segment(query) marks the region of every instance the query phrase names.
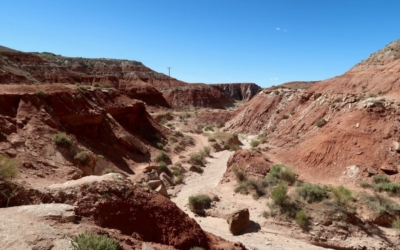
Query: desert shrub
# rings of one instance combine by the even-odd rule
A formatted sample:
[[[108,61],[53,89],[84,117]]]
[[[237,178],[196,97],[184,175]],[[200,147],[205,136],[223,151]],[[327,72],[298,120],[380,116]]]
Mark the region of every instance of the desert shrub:
[[[184,176],[183,178],[183,176],[179,171],[175,170],[173,172],[173,180],[174,184],[178,184],[183,183]]]
[[[204,248],[198,247],[194,247],[190,248],[190,250],[204,250]]]
[[[160,143],[162,142],[157,142],[157,146],[159,149],[163,149],[164,148],[164,144]]]
[[[53,136],[53,140],[54,142],[57,146],[66,147],[70,147],[72,144],[71,139],[70,141],[69,137],[64,134],[60,133],[61,134],[56,134]]]
[[[207,146],[204,146],[203,149],[204,154],[208,156],[209,156],[211,151],[211,147]]]
[[[207,125],[204,129],[206,131],[214,131],[213,127],[211,125]]]
[[[191,209],[207,209],[211,207],[211,198],[207,195],[203,194],[199,194],[201,195],[191,196],[188,198],[189,202],[189,205]]]
[[[372,210],[375,213],[379,215],[388,214],[395,214],[399,212],[400,212],[400,205],[399,205],[390,199],[379,194],[370,195],[365,193],[361,195],[361,198],[362,202],[366,204],[368,208]]]
[[[195,164],[203,164],[205,161],[205,153],[202,151],[198,153],[194,153],[190,154],[190,162],[191,162]]]
[[[77,90],[81,92],[85,92],[87,90],[91,88],[90,86],[80,85],[78,87],[77,85]]]
[[[0,179],[11,179],[17,176],[19,172],[19,164],[17,160],[15,158],[11,158],[6,155],[1,155],[0,153]]]
[[[244,167],[238,167],[235,163],[233,166],[233,171],[238,182],[241,182],[245,180],[246,179],[245,175],[245,171]]]
[[[36,93],[37,96],[42,97],[47,97],[48,95],[48,93],[42,90],[37,90]]]
[[[174,136],[170,136],[168,137],[170,141],[171,140],[173,142],[178,142],[178,138]]]
[[[371,188],[372,186],[370,183],[362,181],[361,183],[360,181],[360,187],[365,188]]]
[[[156,161],[159,162],[166,160],[169,158],[168,154],[164,151],[160,151],[156,156]]]
[[[78,153],[74,156],[74,160],[78,162],[83,165],[85,165],[89,162],[90,158],[89,154],[87,152],[83,151]]]
[[[290,115],[294,115],[295,114],[295,110],[292,110],[290,113]]]
[[[162,118],[159,123],[163,125],[167,123],[167,120],[164,118]]]
[[[307,200],[308,203],[319,202],[326,198],[327,197],[327,193],[325,188],[318,185],[308,183],[303,186],[296,189],[297,193],[304,199]]]
[[[114,239],[106,235],[99,235],[91,233],[90,234],[86,233],[84,234],[80,234],[74,237],[72,244],[74,250],[117,250],[119,247],[119,242]]]
[[[327,124],[327,121],[326,120],[322,118],[323,119],[318,119],[315,124],[317,127],[322,127]]]
[[[294,172],[290,167],[283,165],[278,164],[273,166],[270,171],[267,178],[271,185],[276,185],[279,181],[280,180],[287,182],[288,184],[292,184],[295,182],[296,178],[296,176]]]
[[[386,176],[388,175],[382,174],[378,174],[373,176],[373,181],[375,184],[384,183],[389,183],[390,181],[388,177]]]
[[[260,143],[265,143],[263,142],[267,141],[268,138],[265,132],[262,133],[257,136],[257,138]]]
[[[252,140],[250,143],[251,147],[253,147],[253,148],[258,146],[260,143],[258,140]]]
[[[103,174],[113,173],[117,173],[117,171],[115,169],[111,168],[106,168],[103,170]]]
[[[96,84],[95,82],[93,86],[96,87],[100,87],[100,84],[96,82]]]
[[[240,149],[240,146],[236,144],[232,144],[228,146],[229,150],[232,151],[236,151]]]
[[[400,194],[400,187],[399,185],[395,183],[390,182],[388,183],[382,183],[376,184],[373,189],[379,192],[387,192],[395,194]]]
[[[400,232],[400,218],[398,217],[397,219],[392,222],[392,228],[394,228],[397,232],[398,235]]]
[[[166,163],[162,161],[159,162],[160,167],[160,171],[165,173],[169,176],[173,175],[172,174]]]
[[[297,213],[295,219],[296,222],[302,229],[306,229],[309,225],[309,217],[307,215],[306,211],[303,209],[298,212]]]
[[[285,203],[288,198],[288,194],[287,196],[288,189],[287,184],[286,184],[283,182],[279,182],[277,186],[271,190],[271,197],[272,199],[275,203],[276,204],[281,206],[285,204]]]
[[[174,135],[179,137],[183,137],[183,133],[180,131],[175,131]]]
[[[354,200],[351,190],[348,189],[341,185],[335,188],[336,187],[331,187],[331,192],[332,192],[336,203],[341,206],[345,207],[349,205],[349,203],[353,201]]]
[[[202,167],[198,165],[192,165],[191,170],[198,173],[203,173],[204,171]]]
[[[252,193],[252,195],[254,199],[258,199],[261,196],[265,195],[265,188],[260,183],[255,180],[251,179],[248,179],[241,182],[235,187],[234,191],[235,193],[239,193],[245,195]]]
[[[280,94],[279,90],[274,90],[274,94],[277,95],[279,95]]]

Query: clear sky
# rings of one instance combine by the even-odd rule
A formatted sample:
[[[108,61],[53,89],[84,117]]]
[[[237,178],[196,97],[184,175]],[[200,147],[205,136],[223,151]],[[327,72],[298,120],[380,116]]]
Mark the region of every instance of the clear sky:
[[[194,0],[13,0],[0,2],[0,45],[23,51],[50,52],[66,56],[97,57],[138,60],[156,71],[168,74],[167,67],[171,67],[171,76],[189,82],[221,83],[226,82],[254,82],[263,87],[274,85],[296,80],[322,80],[342,74],[354,65],[389,43],[400,38],[400,1],[394,0]]]

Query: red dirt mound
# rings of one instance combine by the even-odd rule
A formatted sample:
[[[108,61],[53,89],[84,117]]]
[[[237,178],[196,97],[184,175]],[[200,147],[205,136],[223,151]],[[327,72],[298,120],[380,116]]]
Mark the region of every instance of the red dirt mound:
[[[228,242],[208,233],[204,232],[198,224],[181,210],[173,202],[159,194],[136,187],[128,180],[110,181],[94,182],[87,185],[72,186],[63,188],[63,193],[54,190],[54,202],[72,204],[76,206],[75,213],[85,218],[89,218],[102,227],[118,229],[122,234],[131,236],[139,240],[164,244],[180,249],[189,249],[195,246],[203,247],[205,249],[220,249],[219,246],[224,245],[229,249],[245,249],[241,244]]]
[[[233,167],[237,167],[238,169],[243,168],[246,176],[257,177],[265,177],[268,173],[272,165],[261,153],[255,152],[251,150],[237,150],[230,158],[227,163],[227,169],[224,175],[224,178],[233,176]]]

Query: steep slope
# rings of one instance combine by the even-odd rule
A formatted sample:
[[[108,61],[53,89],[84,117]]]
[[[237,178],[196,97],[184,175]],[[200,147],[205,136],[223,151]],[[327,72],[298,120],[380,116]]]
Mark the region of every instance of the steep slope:
[[[376,53],[341,76],[316,83],[305,89],[295,89],[283,87],[267,89],[263,90],[249,102],[233,113],[233,118],[226,122],[226,129],[230,131],[254,134],[265,132],[270,137],[269,144],[276,147],[276,156],[279,161],[291,165],[299,170],[300,176],[314,180],[336,183],[341,182],[352,182],[364,178],[371,174],[382,172],[392,175],[394,179],[398,179],[400,160],[399,150],[400,134],[398,129],[400,122],[396,117],[400,114],[400,104],[397,99],[400,94],[397,80],[400,76],[400,60],[397,59],[394,47],[398,46],[399,42],[394,42],[382,50]],[[388,93],[377,90],[390,90]]]
[[[247,101],[248,101],[254,97],[261,89],[261,87],[260,87],[254,83],[227,83],[223,84],[212,84],[212,86],[218,87],[222,89],[229,97],[235,100],[242,101],[242,100]]]
[[[210,108],[223,109],[234,106],[233,100],[224,94],[224,93],[220,88],[212,86],[205,84],[191,84],[189,85],[171,88],[159,88],[167,102],[171,107],[176,109],[191,108]]]

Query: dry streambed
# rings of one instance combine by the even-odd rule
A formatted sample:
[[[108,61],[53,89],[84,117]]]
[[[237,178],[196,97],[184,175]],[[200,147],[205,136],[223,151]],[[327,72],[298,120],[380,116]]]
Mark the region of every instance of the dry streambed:
[[[172,200],[174,202],[191,217],[195,219],[200,226],[205,230],[230,241],[241,241],[247,248],[266,249],[323,249],[292,237],[289,235],[293,232],[287,229],[284,231],[273,229],[274,227],[268,227],[267,221],[261,215],[265,207],[265,200],[255,200],[249,196],[240,195],[233,192],[234,186],[234,181],[221,184],[219,184],[227,168],[227,161],[233,153],[232,151],[222,151],[212,154],[212,158],[207,158],[207,163],[202,174],[193,173],[185,179],[185,184]],[[191,212],[187,205],[189,196],[196,195],[200,193],[205,193],[217,195],[220,200],[216,205],[212,212],[218,215],[215,217],[208,216],[206,217],[200,217]],[[242,235],[234,236],[229,232],[228,225],[223,216],[239,208],[249,208],[250,214],[250,219],[253,221],[252,228]],[[248,138],[242,141],[246,148],[252,139]]]

